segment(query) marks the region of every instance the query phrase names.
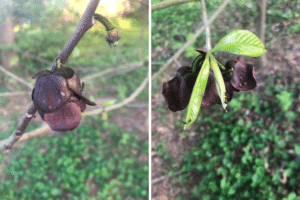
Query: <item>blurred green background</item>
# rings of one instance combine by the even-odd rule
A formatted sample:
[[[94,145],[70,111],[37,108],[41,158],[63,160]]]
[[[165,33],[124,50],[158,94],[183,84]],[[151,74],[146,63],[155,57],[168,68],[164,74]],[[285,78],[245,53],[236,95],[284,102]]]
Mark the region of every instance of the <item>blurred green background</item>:
[[[183,125],[179,123],[185,120],[187,108],[181,112],[172,113],[168,108],[161,93],[163,83],[172,79],[180,65],[173,64],[160,76],[152,82],[152,172],[152,194],[154,198],[165,197],[172,199],[296,199],[300,199],[300,159],[299,137],[300,131],[300,82],[299,78],[300,52],[299,38],[300,34],[299,17],[300,1],[279,0],[275,1],[267,1],[266,38],[265,45],[268,51],[266,55],[267,59],[266,66],[254,69],[258,83],[257,89],[251,91],[235,93],[233,99],[229,104],[226,113],[219,104],[209,108],[201,108],[198,118],[189,130],[183,130]],[[157,72],[160,68],[179,48],[185,44],[200,27],[202,20],[201,6],[199,2],[191,2],[161,10],[152,13],[152,55],[152,73]],[[244,29],[256,32],[256,26],[258,18],[257,0],[249,1],[231,1],[225,9],[210,26],[213,46],[224,36],[233,30]],[[205,33],[200,36],[177,60],[182,65],[190,65],[196,54],[195,48],[205,50]],[[209,19],[224,1],[220,0],[214,0],[205,2]],[[224,53],[219,53],[215,55],[224,65],[227,60],[246,58]],[[153,0],[152,5],[162,1]]]
[[[11,151],[2,152],[0,156],[0,199],[148,199],[148,87],[146,87],[133,102],[119,109],[99,115],[83,117],[81,125],[73,131],[65,133],[43,133],[24,142],[16,144]],[[83,79],[99,73],[107,69],[114,69],[128,65],[129,67],[121,70],[117,70],[105,75],[90,79],[86,78],[84,95],[97,103],[97,108],[101,108],[107,102],[119,102],[125,99],[134,92],[147,76],[148,70],[148,19],[147,2],[125,1],[101,1],[97,11],[107,17],[116,27],[121,37],[116,48],[110,48],[105,40],[106,32],[104,27],[98,22],[83,37],[71,55],[66,65],[73,68],[79,75]],[[1,44],[0,51],[13,50],[14,56],[9,65],[6,69],[20,77],[33,86],[35,81],[31,77],[39,70],[48,68],[58,54],[73,31],[86,7],[88,1],[84,0],[57,1],[51,0],[42,1],[38,0],[15,0],[1,4],[1,14],[0,19],[2,24],[8,21],[12,25],[15,36],[13,44]],[[31,102],[31,90],[0,71],[0,95],[5,92],[9,96],[0,96],[0,139],[6,139],[15,129],[18,122]],[[35,130],[41,126],[43,122],[37,113],[27,128],[27,132]],[[12,92],[28,92],[12,96]],[[85,111],[90,111],[96,107],[88,107]],[[135,65],[140,62],[145,64]]]

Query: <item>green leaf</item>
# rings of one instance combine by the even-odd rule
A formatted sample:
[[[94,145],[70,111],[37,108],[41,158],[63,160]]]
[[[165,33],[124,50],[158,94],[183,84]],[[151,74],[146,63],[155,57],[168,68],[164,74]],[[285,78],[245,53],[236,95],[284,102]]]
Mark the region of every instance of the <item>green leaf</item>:
[[[219,67],[217,62],[216,60],[211,53],[208,53],[208,54],[210,58],[210,64],[212,68],[214,75],[216,83],[218,93],[220,97],[223,108],[226,110],[227,105],[225,101],[226,99],[226,90],[225,85],[222,74]]]
[[[249,31],[245,30],[236,30],[223,37],[219,42],[211,51],[212,52],[223,51],[235,54],[253,57],[257,57],[263,55],[266,51],[266,50],[263,43],[262,42],[256,35]]]
[[[199,73],[193,89],[191,97],[189,103],[189,107],[187,113],[186,123],[185,128],[186,128],[190,125],[195,121],[200,109],[207,82],[209,74],[210,65],[209,64],[209,57],[206,55],[204,62]]]

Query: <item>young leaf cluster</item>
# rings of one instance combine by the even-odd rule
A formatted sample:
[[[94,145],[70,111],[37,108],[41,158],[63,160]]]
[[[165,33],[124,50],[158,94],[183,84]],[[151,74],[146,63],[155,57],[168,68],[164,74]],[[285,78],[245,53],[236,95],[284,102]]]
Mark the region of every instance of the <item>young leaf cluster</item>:
[[[186,123],[185,128],[191,125],[195,121],[201,106],[202,98],[205,91],[210,69],[211,68],[214,74],[217,89],[223,108],[226,109],[227,104],[225,100],[226,90],[225,85],[222,74],[220,70],[223,66],[218,64],[218,62],[211,53],[222,51],[231,53],[241,55],[252,57],[257,57],[263,55],[266,51],[265,47],[258,37],[251,32],[246,30],[236,30],[223,37],[215,47],[210,51],[206,53],[205,60],[202,65],[192,92],[190,100],[189,107],[187,112]],[[196,56],[195,60],[199,59]],[[199,66],[196,67],[199,68]]]

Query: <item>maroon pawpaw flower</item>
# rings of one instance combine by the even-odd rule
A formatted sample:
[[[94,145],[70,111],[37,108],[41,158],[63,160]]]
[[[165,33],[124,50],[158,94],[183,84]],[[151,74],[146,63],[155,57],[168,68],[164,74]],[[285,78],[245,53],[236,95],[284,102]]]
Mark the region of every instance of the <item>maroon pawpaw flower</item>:
[[[37,73],[34,77],[38,77],[33,90],[32,95],[32,99],[42,119],[47,122],[52,130],[63,132],[68,131],[74,130],[79,124],[81,120],[81,114],[85,109],[87,104],[92,106],[96,105],[95,103],[90,101],[82,95],[83,88],[83,84],[80,84],[80,80],[76,73],[70,68],[66,67],[62,67],[53,72],[47,70],[43,70]]]
[[[221,100],[218,93],[216,84],[215,79],[213,73],[210,73],[208,79],[208,80],[203,98],[202,97],[202,102],[201,106],[205,107],[209,107],[214,105],[217,104],[221,104]],[[228,102],[232,100],[233,94],[234,89],[229,81],[225,81],[226,95],[226,102]]]
[[[191,67],[184,66],[178,69],[175,77],[171,80],[163,84],[163,88],[162,93],[164,97],[169,109],[174,112],[179,111],[185,109],[189,102],[194,85],[197,78],[199,71],[192,71]],[[250,90],[256,88],[256,80],[254,74],[254,66],[250,64],[245,63],[238,61],[230,60],[225,65],[226,70],[222,72],[225,84],[226,92],[226,101],[227,103],[231,101],[234,92]],[[215,79],[213,73],[210,73],[208,79],[206,87],[202,100],[202,106],[207,107],[212,106],[216,104],[221,104],[221,100],[218,93],[216,84]]]
[[[188,105],[193,87],[195,83],[197,76],[193,76],[192,72],[192,68],[188,66],[185,66],[178,69],[175,77],[171,80],[163,84],[163,88],[162,93],[167,103],[169,109],[174,112],[182,110]]]
[[[233,69],[232,75],[230,81],[232,85],[236,90],[240,91],[244,91],[251,90],[255,88],[257,84],[255,77],[254,70],[254,65],[248,64],[240,61],[236,61],[233,60],[229,61],[225,64],[226,69],[228,67],[232,67]]]

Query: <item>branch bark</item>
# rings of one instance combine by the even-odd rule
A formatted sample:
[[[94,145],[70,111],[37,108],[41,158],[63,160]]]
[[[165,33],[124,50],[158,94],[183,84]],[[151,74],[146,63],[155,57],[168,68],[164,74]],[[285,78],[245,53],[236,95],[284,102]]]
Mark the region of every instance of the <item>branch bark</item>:
[[[101,0],[90,0],[89,4],[88,4],[86,9],[75,29],[67,42],[60,53],[52,64],[52,70],[53,72],[56,68],[57,59],[61,59],[61,63],[65,65],[65,63],[75,47],[79,41],[85,33],[88,30],[93,26],[94,22],[94,17],[95,11],[100,1]],[[34,102],[32,102],[25,114],[24,114],[17,127],[13,134],[8,138],[4,140],[0,141],[0,150],[11,149],[14,144],[21,138],[27,127],[28,126],[31,119],[34,115],[37,110],[33,103]]]
[[[84,34],[93,26],[94,22],[94,15],[97,7],[100,1],[101,0],[90,0],[89,4],[88,4],[86,9],[75,29],[71,35],[69,39],[56,59],[52,64],[52,71],[55,71],[56,67],[56,62],[59,58],[60,59],[62,64],[65,64],[70,55]]]
[[[203,15],[203,21],[205,29],[206,41],[206,50],[209,51],[211,50],[211,39],[210,30],[207,18],[206,8],[205,4],[205,0],[201,0],[201,3]]]

